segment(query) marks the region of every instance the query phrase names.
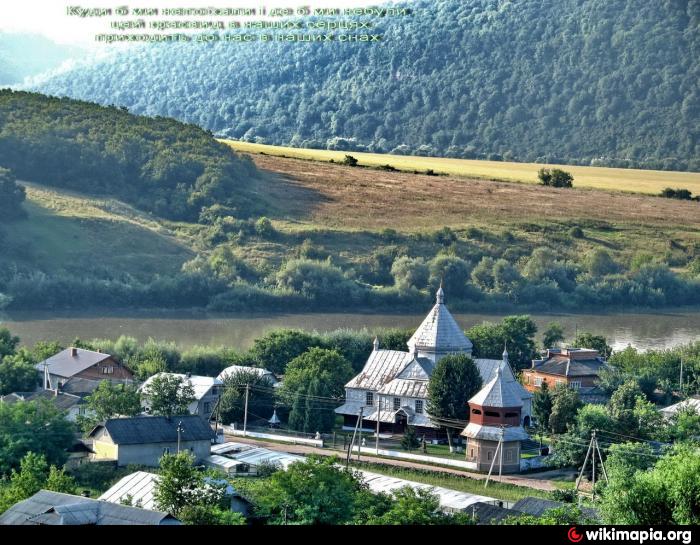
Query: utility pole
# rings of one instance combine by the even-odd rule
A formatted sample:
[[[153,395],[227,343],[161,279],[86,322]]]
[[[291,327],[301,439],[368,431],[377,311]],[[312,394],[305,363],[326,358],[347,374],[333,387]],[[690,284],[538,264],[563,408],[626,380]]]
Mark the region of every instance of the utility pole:
[[[247,426],[248,407],[249,393],[249,384],[246,384],[246,392],[245,399],[244,416],[243,435],[245,438]]]
[[[680,363],[680,375],[679,388],[681,396],[682,398],[683,394],[683,359],[681,356]]]
[[[177,454],[180,454],[181,434],[184,430],[182,427],[182,421],[178,421],[177,432]]]
[[[592,494],[594,500],[595,498],[596,467],[596,462],[595,455],[598,454],[598,459],[600,460],[601,466],[606,482],[608,482],[608,478],[603,461],[596,435],[597,430],[593,429],[587,452],[578,478],[577,480],[576,491],[577,493],[590,455],[592,464]]]
[[[377,400],[377,413],[376,438],[375,445],[376,455],[379,455],[379,441],[380,419],[381,403],[381,399],[378,395]]]
[[[487,478],[485,482],[485,488],[487,487],[498,455],[501,454],[503,441],[503,426],[501,429],[501,433],[491,464]],[[500,473],[499,476],[500,478]]]
[[[357,431],[358,428],[361,424],[363,413],[363,405],[360,409],[359,415],[353,434],[348,450],[346,460],[346,470],[349,466],[349,462],[351,457],[352,449]]]
[[[503,454],[504,432],[504,427],[503,425],[501,426],[500,443],[501,445],[499,463],[499,482],[502,482],[502,476]]]
[[[364,406],[362,408],[361,406],[359,425],[358,446],[358,451],[357,458],[358,462],[360,461],[362,444],[362,418]]]

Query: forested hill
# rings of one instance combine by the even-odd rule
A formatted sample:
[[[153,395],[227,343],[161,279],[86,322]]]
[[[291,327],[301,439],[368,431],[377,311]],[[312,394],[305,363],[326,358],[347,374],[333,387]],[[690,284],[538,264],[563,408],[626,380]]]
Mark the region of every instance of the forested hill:
[[[700,170],[700,89],[700,2],[696,0],[652,0],[648,2],[621,0],[421,0],[406,4],[415,11],[411,17],[388,17],[374,20],[385,39],[383,43],[341,43],[169,44],[132,51],[101,64],[68,73],[44,83],[41,91],[125,106],[136,112],[172,116],[234,138],[300,146],[514,160]]]
[[[115,197],[166,218],[196,222],[203,207],[216,205],[238,216],[245,216],[256,210],[257,202],[253,195],[257,170],[249,159],[237,155],[227,146],[220,143],[208,132],[196,126],[161,117],[155,118],[137,116],[115,107],[106,107],[65,98],[59,99],[31,93],[0,90],[0,167],[11,169],[19,179],[95,194]]]

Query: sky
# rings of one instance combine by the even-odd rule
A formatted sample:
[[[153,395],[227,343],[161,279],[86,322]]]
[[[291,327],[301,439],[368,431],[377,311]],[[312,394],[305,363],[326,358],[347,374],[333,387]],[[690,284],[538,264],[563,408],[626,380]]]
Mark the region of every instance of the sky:
[[[85,45],[94,44],[94,34],[102,32],[110,32],[108,18],[90,18],[68,17],[67,6],[79,6],[85,8],[115,8],[121,6],[149,8],[180,7],[240,7],[255,8],[264,6],[269,9],[275,7],[284,7],[295,8],[300,6],[321,7],[348,7],[381,5],[382,0],[358,0],[139,0],[132,2],[127,0],[0,0],[0,32],[25,32],[43,35],[55,42],[63,44]],[[197,20],[208,20],[208,17],[198,17]],[[128,16],[125,20],[134,19]]]

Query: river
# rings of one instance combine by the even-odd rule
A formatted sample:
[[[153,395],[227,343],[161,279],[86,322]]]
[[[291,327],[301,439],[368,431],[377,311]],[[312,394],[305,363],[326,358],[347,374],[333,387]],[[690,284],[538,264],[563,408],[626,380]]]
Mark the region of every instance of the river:
[[[425,314],[304,313],[306,314],[218,314],[183,312],[157,312],[102,315],[65,313],[14,312],[10,314],[0,314],[0,327],[7,327],[22,339],[22,344],[30,346],[38,341],[57,340],[65,344],[77,337],[82,339],[105,338],[115,339],[122,335],[129,335],[143,341],[150,337],[161,340],[171,340],[183,348],[199,345],[225,345],[240,349],[249,348],[254,339],[275,328],[298,328],[320,332],[343,328],[355,329],[385,327],[404,327],[417,328]],[[667,348],[693,341],[700,340],[700,311],[679,310],[651,314],[637,313],[603,314],[531,314],[541,332],[550,321],[558,321],[564,326],[567,336],[573,337],[576,330],[604,335],[615,350],[631,345],[641,350]],[[485,321],[499,321],[503,314],[455,314],[458,323],[465,329]]]

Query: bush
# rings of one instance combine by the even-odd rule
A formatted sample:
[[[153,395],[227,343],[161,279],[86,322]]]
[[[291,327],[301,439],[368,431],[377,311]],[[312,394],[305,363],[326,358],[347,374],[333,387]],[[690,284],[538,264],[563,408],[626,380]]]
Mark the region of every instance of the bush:
[[[542,185],[560,188],[572,188],[574,177],[568,172],[558,169],[551,169],[543,168],[538,171],[538,178]]]
[[[358,160],[354,157],[350,155],[346,155],[341,163],[342,164],[348,166],[354,167],[358,165]]]
[[[693,200],[692,194],[690,190],[686,189],[678,189],[666,188],[661,191],[660,196],[665,198],[669,198],[681,200]]]
[[[585,236],[583,231],[580,227],[576,226],[577,227],[572,227],[569,231],[569,236],[576,239],[581,239]]]

